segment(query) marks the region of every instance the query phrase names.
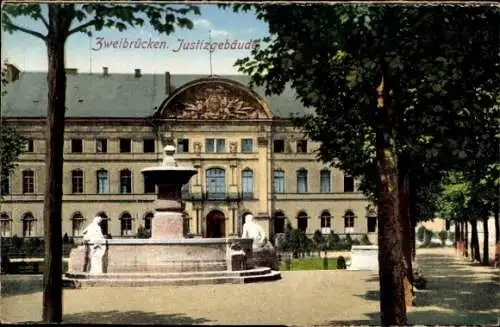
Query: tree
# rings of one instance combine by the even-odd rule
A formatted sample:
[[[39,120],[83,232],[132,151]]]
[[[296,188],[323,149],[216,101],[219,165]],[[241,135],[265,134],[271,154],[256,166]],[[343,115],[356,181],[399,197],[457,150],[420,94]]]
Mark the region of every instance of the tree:
[[[12,170],[16,167],[16,163],[19,157],[23,152],[24,147],[26,140],[23,136],[16,131],[14,127],[3,121],[2,113],[0,113],[0,189],[0,201],[10,186],[10,181],[9,177]],[[2,88],[1,95],[3,97],[7,93],[5,88],[9,82],[9,76],[7,76],[8,62],[5,60],[1,74],[1,84]]]
[[[253,50],[251,58],[243,58],[235,63],[241,71],[251,76],[255,85],[264,85],[268,94],[280,94],[289,81],[304,105],[314,109],[314,113],[295,120],[310,139],[320,142],[319,159],[362,179],[362,184],[371,188],[378,204],[381,307],[382,325],[406,324],[406,312],[403,297],[404,283],[411,271],[411,261],[408,257],[410,240],[410,218],[405,207],[413,201],[401,199],[410,197],[408,175],[423,173],[432,181],[440,170],[466,164],[474,155],[469,137],[460,137],[456,140],[457,135],[466,135],[471,126],[470,117],[479,106],[490,107],[491,99],[478,100],[475,90],[481,87],[490,91],[499,89],[494,83],[498,50],[494,46],[499,27],[490,23],[499,17],[499,8],[484,8],[432,7],[330,6],[255,6],[257,17],[269,23],[270,36],[267,46]],[[235,5],[235,10],[249,10],[252,5]],[[417,185],[412,187],[414,198],[421,187]],[[479,129],[476,119],[473,128]]]
[[[105,28],[114,28],[120,31],[143,25],[146,20],[156,30],[161,33],[169,34],[173,32],[176,25],[182,28],[192,28],[193,24],[185,15],[189,13],[199,14],[198,7],[190,5],[177,8],[164,4],[144,4],[130,5],[96,4],[92,3],[84,5],[70,4],[50,4],[43,7],[39,4],[19,5],[9,5],[3,7],[2,16],[2,23],[4,30],[10,33],[17,31],[29,34],[42,40],[47,45],[48,65],[47,81],[48,85],[47,133],[46,176],[44,206],[45,263],[47,268],[44,273],[43,310],[43,322],[60,322],[62,318],[62,249],[61,238],[62,228],[61,224],[62,194],[63,151],[66,102],[66,79],[64,62],[65,56],[65,42],[72,35],[78,33],[85,33],[90,36],[92,30],[99,31]],[[15,18],[26,16],[36,21],[41,21],[46,29],[44,32],[31,30],[16,24]],[[48,8],[47,13],[41,8]]]

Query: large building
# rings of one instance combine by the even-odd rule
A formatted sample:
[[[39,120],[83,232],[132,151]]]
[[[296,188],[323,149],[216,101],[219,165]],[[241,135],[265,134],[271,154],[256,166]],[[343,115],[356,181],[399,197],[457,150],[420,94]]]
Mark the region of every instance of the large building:
[[[140,226],[150,229],[155,195],[154,183],[143,178],[141,169],[159,164],[163,156],[163,147],[170,143],[175,145],[178,165],[194,167],[199,171],[182,192],[186,204],[186,226],[191,234],[206,237],[222,237],[241,233],[245,214],[252,213],[270,236],[283,232],[287,222],[311,235],[317,230],[357,236],[368,234],[371,240],[376,240],[376,215],[370,203],[357,188],[357,181],[338,170],[318,162],[315,151],[319,145],[306,139],[291,123],[290,114],[307,112],[288,87],[281,96],[265,96],[262,88],[248,88],[249,78],[241,75],[221,76],[173,75],[168,73],[157,75],[141,74],[140,68],[129,74],[114,74],[104,67],[102,73],[80,74],[74,69],[67,69],[67,107],[65,128],[62,225],[64,234],[78,237],[84,227],[96,214],[105,217],[104,232],[116,237],[134,236]],[[43,198],[45,178],[45,149],[47,98],[46,72],[20,72],[14,65],[9,65],[7,93],[2,100],[2,120],[14,125],[28,140],[25,151],[10,178],[2,183],[1,232],[3,236],[14,235],[26,237],[43,235]]]

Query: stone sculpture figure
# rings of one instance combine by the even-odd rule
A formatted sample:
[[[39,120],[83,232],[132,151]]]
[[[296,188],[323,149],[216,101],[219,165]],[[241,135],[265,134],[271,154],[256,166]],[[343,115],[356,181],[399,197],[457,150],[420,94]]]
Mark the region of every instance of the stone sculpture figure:
[[[103,257],[105,253],[105,239],[99,224],[102,220],[101,216],[96,216],[93,220],[84,230],[82,234],[83,236],[83,241],[89,244],[90,248],[90,254],[89,252],[90,262],[90,273],[103,273]]]
[[[252,248],[257,249],[262,248],[267,242],[264,231],[261,226],[254,222],[253,215],[249,214],[245,218],[245,222],[243,226],[243,230],[242,235],[243,238],[249,238],[253,240]]]

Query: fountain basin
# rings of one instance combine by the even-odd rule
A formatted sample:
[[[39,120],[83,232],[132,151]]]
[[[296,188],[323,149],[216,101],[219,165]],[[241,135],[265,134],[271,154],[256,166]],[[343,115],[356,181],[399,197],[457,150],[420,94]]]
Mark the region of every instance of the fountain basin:
[[[246,263],[242,269],[254,269],[252,250],[252,239],[226,238],[202,239],[194,238],[190,239],[114,239],[106,240],[105,246],[106,250],[103,260],[103,273],[126,273],[130,272],[153,273],[222,271],[232,270],[232,249],[237,245],[244,253]],[[69,261],[68,274],[88,273],[88,250],[92,242],[78,247],[71,252]]]
[[[141,172],[146,178],[150,178],[154,181],[159,181],[156,183],[160,184],[183,185],[188,183],[191,177],[197,173],[197,169],[182,167],[164,167],[160,166],[158,167],[151,167],[142,169]]]

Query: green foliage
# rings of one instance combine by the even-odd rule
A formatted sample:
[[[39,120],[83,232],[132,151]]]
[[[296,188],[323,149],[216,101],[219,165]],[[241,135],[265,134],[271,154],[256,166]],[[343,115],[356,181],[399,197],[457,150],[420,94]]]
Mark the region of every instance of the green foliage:
[[[443,245],[445,245],[445,242],[448,238],[448,233],[444,230],[443,230],[439,232],[438,235]]]
[[[372,244],[369,239],[367,234],[364,234],[360,243],[362,245],[372,245]]]
[[[136,236],[136,238],[143,239],[147,239],[151,237],[151,233],[150,230],[146,230],[143,226],[139,226]]]
[[[426,229],[424,226],[420,226],[417,230],[416,237],[419,242],[424,242],[425,237],[425,233]]]

